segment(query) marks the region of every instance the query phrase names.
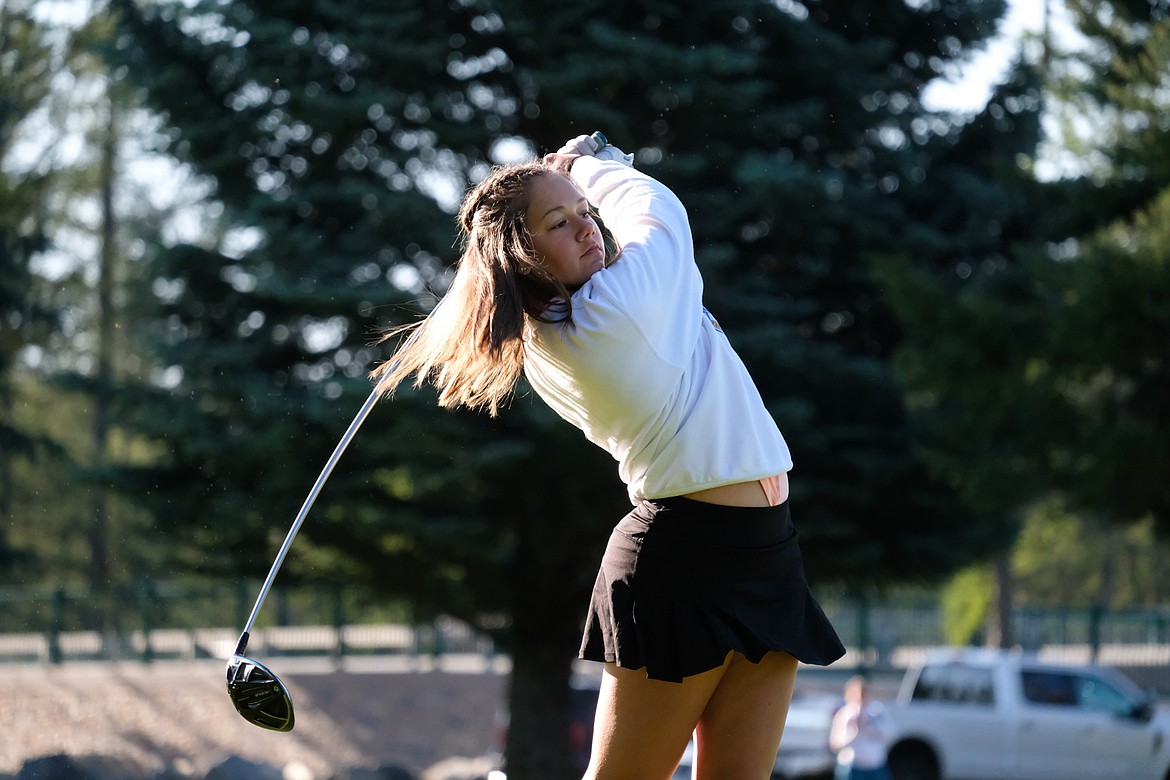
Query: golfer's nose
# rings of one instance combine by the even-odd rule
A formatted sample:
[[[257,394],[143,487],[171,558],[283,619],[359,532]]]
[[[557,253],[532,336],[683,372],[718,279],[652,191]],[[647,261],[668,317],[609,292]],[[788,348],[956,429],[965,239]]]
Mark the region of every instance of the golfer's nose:
[[[589,217],[576,217],[576,229],[578,241],[587,239],[592,235],[593,229],[593,220]]]

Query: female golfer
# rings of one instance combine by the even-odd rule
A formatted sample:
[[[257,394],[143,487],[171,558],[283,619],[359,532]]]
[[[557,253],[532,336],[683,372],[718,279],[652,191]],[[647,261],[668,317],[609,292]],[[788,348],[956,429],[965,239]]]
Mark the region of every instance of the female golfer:
[[[586,622],[580,657],[605,663],[588,780],[668,780],[693,733],[695,740],[694,776],[702,780],[764,780],[770,776],[791,699],[798,661],[826,665],[843,655],[842,644],[808,589],[787,502],[791,454],[746,370],[713,317],[705,309],[686,211],[671,190],[630,166],[609,146],[599,158],[583,135],[537,163],[497,168],[467,194],[458,217],[465,241],[453,284],[439,309],[375,376],[392,388],[409,376],[437,385],[440,404],[498,411],[522,373],[544,402],[614,457],[635,509],[615,526],[602,560]]]

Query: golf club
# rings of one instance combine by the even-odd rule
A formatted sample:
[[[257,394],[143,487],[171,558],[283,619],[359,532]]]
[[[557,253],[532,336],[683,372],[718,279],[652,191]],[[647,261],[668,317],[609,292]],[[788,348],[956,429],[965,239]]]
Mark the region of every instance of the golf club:
[[[253,625],[293,541],[310,509],[341,456],[376,403],[382,391],[380,382],[370,394],[338,443],[310,491],[279,550],[227,665],[227,690],[234,706],[244,719],[263,728],[284,732],[290,731],[294,725],[294,709],[287,688],[275,674],[264,665],[244,655]]]
[[[293,541],[322,488],[351,441],[383,393],[383,384],[378,382],[339,441],[309,492],[287,534],[263,584],[233,653],[228,661],[226,673],[228,694],[235,708],[244,719],[263,728],[284,732],[292,730],[295,722],[292,700],[284,683],[266,666],[245,655],[252,628]],[[441,300],[425,318],[430,319],[440,308]],[[418,336],[417,328],[406,341],[407,346]]]
[[[226,677],[228,693],[235,708],[244,719],[260,727],[280,732],[292,731],[295,722],[293,702],[284,683],[266,666],[245,655],[250,635],[261,608],[299,530],[316,499],[340,458],[375,405],[383,391],[380,381],[374,388],[344,433],[309,492],[287,534],[265,579],[233,653],[227,662]],[[590,138],[594,154],[608,146],[608,140],[598,130]],[[427,316],[428,320],[440,308],[441,302]],[[408,340],[408,344],[417,336],[417,329]]]

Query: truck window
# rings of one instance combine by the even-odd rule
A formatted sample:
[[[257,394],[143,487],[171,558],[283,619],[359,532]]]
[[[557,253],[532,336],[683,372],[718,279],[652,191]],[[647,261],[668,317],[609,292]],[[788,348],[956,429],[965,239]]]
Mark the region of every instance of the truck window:
[[[1076,707],[1083,710],[1108,712],[1124,716],[1133,711],[1134,701],[1105,681],[1092,675],[1050,671],[1025,671],[1020,674],[1024,698],[1031,703],[1049,705]]]
[[[995,703],[991,669],[987,668],[973,667],[959,664],[946,664],[923,667],[912,695],[912,700],[985,705],[989,706]]]
[[[1104,681],[1090,676],[1078,677],[1077,685],[1078,691],[1078,703],[1082,708],[1113,713],[1119,715],[1128,715],[1134,712],[1135,702]]]
[[[1048,705],[1075,706],[1077,702],[1077,697],[1072,676],[1064,673],[1044,671],[1021,671],[1022,692],[1025,700],[1034,704]]]

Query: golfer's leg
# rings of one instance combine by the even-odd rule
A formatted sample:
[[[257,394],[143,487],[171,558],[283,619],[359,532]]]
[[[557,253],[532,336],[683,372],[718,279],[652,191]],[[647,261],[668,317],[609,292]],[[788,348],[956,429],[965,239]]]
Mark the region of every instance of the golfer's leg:
[[[680,683],[649,680],[643,670],[622,669],[613,664],[606,665],[599,694],[591,759],[584,780],[667,780],[675,770],[698,720],[724,673],[726,662],[723,667],[686,678]]]
[[[754,664],[738,653],[733,654],[698,723],[696,733],[695,780],[767,780],[770,776],[783,731],[795,681],[797,661],[789,654],[774,652],[765,656],[759,664]]]

